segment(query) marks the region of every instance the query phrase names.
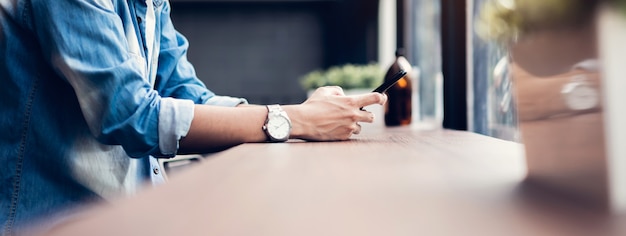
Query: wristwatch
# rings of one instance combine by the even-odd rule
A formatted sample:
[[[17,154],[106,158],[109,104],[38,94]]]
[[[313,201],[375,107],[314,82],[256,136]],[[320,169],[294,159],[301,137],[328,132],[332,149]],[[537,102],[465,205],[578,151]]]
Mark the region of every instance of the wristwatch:
[[[263,127],[262,126],[263,130],[267,136],[269,141],[274,142],[283,142],[289,139],[290,132],[292,127],[291,122],[287,114],[280,106],[281,105],[267,105],[268,113],[266,121]]]
[[[571,78],[571,81],[564,85],[561,91],[565,102],[569,109],[575,111],[580,111],[587,110],[595,108],[599,106],[600,99],[600,95],[597,88],[593,87],[589,81],[586,75],[576,75]]]

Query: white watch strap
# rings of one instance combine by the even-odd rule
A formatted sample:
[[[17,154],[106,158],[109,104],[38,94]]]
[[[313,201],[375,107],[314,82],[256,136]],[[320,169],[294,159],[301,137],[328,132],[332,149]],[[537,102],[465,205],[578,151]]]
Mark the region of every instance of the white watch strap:
[[[281,105],[275,104],[271,105],[267,105],[268,113],[272,114],[276,113],[277,114],[283,112],[283,109],[279,106]]]

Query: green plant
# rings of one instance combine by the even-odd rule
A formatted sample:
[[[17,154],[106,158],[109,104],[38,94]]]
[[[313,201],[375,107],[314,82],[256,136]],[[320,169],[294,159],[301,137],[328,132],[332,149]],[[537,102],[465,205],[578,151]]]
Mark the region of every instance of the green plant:
[[[310,72],[301,77],[300,80],[302,87],[307,90],[312,90],[324,86],[339,86],[345,89],[367,88],[365,89],[373,88],[383,81],[384,73],[378,64],[372,63],[365,65],[347,64],[339,66],[334,66],[324,70],[319,69]]]
[[[626,16],[626,0],[613,0],[613,1],[618,8],[619,6],[619,8],[623,14],[624,13]]]
[[[590,22],[597,6],[601,0],[487,0],[482,7],[480,14],[476,22],[476,29],[478,34],[487,39],[493,39],[503,42],[512,42],[525,35],[536,31],[570,27],[574,28],[586,23]],[[626,0],[605,0],[612,4],[623,6]]]

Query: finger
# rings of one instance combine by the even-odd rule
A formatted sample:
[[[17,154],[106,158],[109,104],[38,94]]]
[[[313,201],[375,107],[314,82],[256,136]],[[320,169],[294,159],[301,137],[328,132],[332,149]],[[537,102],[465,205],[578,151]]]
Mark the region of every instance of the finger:
[[[355,100],[355,105],[358,107],[362,107],[374,104],[378,104],[383,105],[386,100],[386,96],[380,93],[365,93],[367,94],[354,95],[353,97]]]
[[[362,128],[360,124],[356,123],[355,124],[353,128],[353,132],[351,133],[355,134],[359,134],[360,133]]]
[[[383,100],[378,104],[383,105],[387,102],[388,98],[388,97],[386,93],[383,93],[382,96],[383,96]]]
[[[372,123],[374,119],[374,114],[371,112],[364,110],[359,110],[357,115],[356,120],[357,122],[361,122]]]

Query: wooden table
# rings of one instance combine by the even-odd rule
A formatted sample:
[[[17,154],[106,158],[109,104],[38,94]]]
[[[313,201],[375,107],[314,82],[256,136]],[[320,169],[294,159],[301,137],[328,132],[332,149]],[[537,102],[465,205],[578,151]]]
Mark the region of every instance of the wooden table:
[[[590,207],[579,204],[573,199],[524,183],[526,171],[522,145],[469,132],[413,127],[386,128],[372,125],[365,127],[363,133],[346,142],[304,142],[293,140],[287,143],[263,144],[244,144],[210,156],[196,166],[171,178],[168,184],[106,206],[99,206],[87,212],[84,217],[54,229],[49,235],[341,235],[626,235],[626,219],[621,216],[612,216]]]

